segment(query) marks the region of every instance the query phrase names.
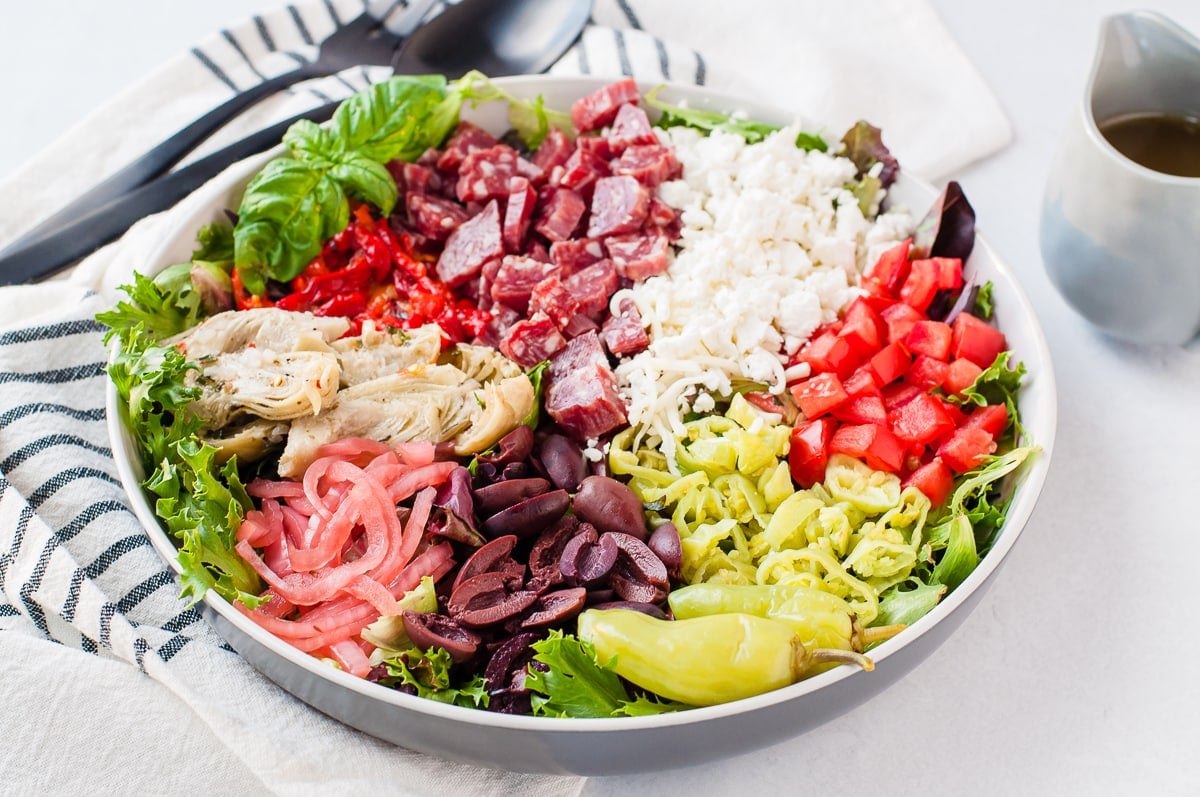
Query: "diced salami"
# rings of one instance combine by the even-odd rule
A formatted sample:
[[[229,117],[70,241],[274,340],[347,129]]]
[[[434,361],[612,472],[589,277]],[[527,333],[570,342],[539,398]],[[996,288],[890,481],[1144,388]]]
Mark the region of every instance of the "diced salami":
[[[504,305],[497,305],[490,311],[491,319],[485,328],[478,341],[479,344],[499,349],[501,341],[513,325],[524,319],[522,314]]]
[[[667,235],[657,232],[647,234],[639,233],[610,237],[605,240],[605,248],[619,276],[635,281],[640,281],[666,271],[669,265]]]
[[[617,154],[614,149],[612,144],[607,138],[595,135],[579,136],[576,141],[576,145],[580,150],[584,150],[594,155],[600,160],[607,161],[611,159]]]
[[[502,235],[505,248],[509,253],[518,253],[522,251],[533,213],[536,201],[536,193],[529,181],[521,176],[512,180],[512,187],[507,200],[504,218]]]
[[[491,295],[491,289],[500,268],[502,262],[500,258],[495,258],[486,262],[482,267],[478,281],[472,281],[465,284],[464,288],[474,285],[478,286],[476,290],[477,294],[475,301],[481,310],[493,310],[494,301]],[[500,305],[507,310],[507,306]]]
[[[607,364],[592,366],[575,372],[562,380],[552,380],[546,392],[545,409],[564,431],[581,440],[594,439],[627,423],[625,408],[617,390],[615,377]]]
[[[502,353],[525,368],[531,368],[544,360],[548,360],[568,344],[551,319],[544,314],[538,313],[526,320],[518,321],[508,328],[500,342],[499,347]]]
[[[548,173],[556,166],[561,166],[565,164],[573,150],[573,145],[564,133],[556,127],[551,127],[546,136],[532,156],[532,163],[544,172]]]
[[[532,240],[527,243],[524,254],[533,259],[549,263],[554,262],[546,246],[540,240]]]
[[[586,205],[582,197],[575,191],[568,188],[544,188],[545,196],[539,199],[538,219],[535,224],[535,229],[551,241],[563,241],[572,237],[586,211]]]
[[[387,169],[395,181],[400,195],[411,193],[419,194],[436,193],[441,189],[440,179],[433,169],[427,166],[416,163],[410,163],[394,159],[387,164]]]
[[[461,202],[484,201],[489,199],[507,197],[511,190],[513,180],[517,177],[518,153],[506,145],[501,144],[489,148],[472,150],[463,160],[459,168],[456,186],[456,195]]]
[[[476,276],[485,262],[503,254],[498,204],[493,200],[486,205],[482,212],[462,223],[450,236],[436,264],[436,270],[440,279],[450,287],[456,287]]]
[[[611,129],[606,138],[610,142],[612,151],[618,155],[628,147],[638,145],[650,145],[658,143],[647,116],[644,110],[634,104],[625,104],[619,108]]]
[[[680,212],[655,196],[651,196],[647,220],[647,226],[659,227],[672,240],[677,239],[681,228]]]
[[[640,229],[647,216],[649,207],[649,192],[630,175],[599,178],[596,184],[591,206],[591,212],[587,232],[588,237],[596,237],[634,232]]]
[[[664,181],[676,178],[681,171],[681,167],[670,148],[657,144],[628,146],[611,165],[612,173],[616,175],[629,175],[651,190]]]
[[[552,381],[560,380],[579,370],[598,365],[608,367],[608,361],[598,336],[594,332],[582,334],[570,341],[562,351],[552,361],[547,373],[547,378]]]
[[[605,258],[605,253],[602,241],[598,239],[582,238],[552,243],[549,250],[550,258],[561,268],[561,275],[563,279]]]
[[[595,333],[599,331],[600,327],[596,322],[581,313],[576,313],[562,330],[564,334],[569,340],[589,332]]]
[[[460,165],[467,155],[474,150],[493,147],[499,143],[497,138],[481,128],[468,122],[460,121],[436,162],[436,167],[439,171],[457,173]]]
[[[638,87],[632,78],[628,78],[605,87],[576,101],[572,106],[571,113],[573,124],[578,132],[585,132],[598,129],[613,121],[621,105],[628,103],[636,103],[638,98]]]
[[[533,313],[542,312],[551,318],[560,330],[566,328],[573,317],[578,313],[579,307],[578,301],[566,288],[557,275],[550,275],[535,286],[532,292],[529,302],[529,311]]]
[[[579,311],[590,318],[597,319],[603,314],[613,293],[617,290],[619,284],[618,273],[610,260],[604,259],[566,278],[563,283],[579,303]]]
[[[469,219],[467,211],[460,205],[450,200],[433,195],[409,192],[405,200],[409,224],[419,233],[434,240],[445,240],[461,225]]]
[[[586,196],[590,193],[598,179],[610,175],[608,163],[595,154],[585,149],[576,149],[571,155],[558,176],[558,184],[577,191]]]
[[[610,353],[616,356],[627,356],[640,352],[649,346],[649,339],[639,314],[633,301],[627,298],[620,303],[620,313],[609,317],[603,325],[601,336]]]
[[[491,287],[490,294],[493,301],[503,304],[526,313],[532,292],[535,286],[555,271],[556,267],[551,263],[546,263],[517,255],[507,255],[503,259]]]

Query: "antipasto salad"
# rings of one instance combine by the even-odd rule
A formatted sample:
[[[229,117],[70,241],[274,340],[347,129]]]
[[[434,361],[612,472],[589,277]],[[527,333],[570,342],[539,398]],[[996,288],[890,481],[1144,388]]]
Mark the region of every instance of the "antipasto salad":
[[[784,686],[844,662],[871,670],[870,650],[925,614],[970,574],[1003,525],[1013,473],[1030,455],[1015,401],[1024,371],[991,319],[991,287],[963,269],[974,243],[974,212],[953,182],[920,222],[885,201],[899,168],[874,127],[860,122],[838,142],[801,129],[667,104],[625,79],[579,99],[565,114],[511,96],[479,74],[458,79],[395,77],[345,101],[329,126],[298,122],[222,223],[199,230],[193,258],[125,287],[128,299],[100,316],[116,343],[110,368],[160,522],[178,543],[184,595],[196,600],[212,589],[273,635],[345,672],[425,698],[494,711],[577,717],[631,716],[726,702]],[[464,103],[508,102],[511,129],[501,137],[459,118]]]

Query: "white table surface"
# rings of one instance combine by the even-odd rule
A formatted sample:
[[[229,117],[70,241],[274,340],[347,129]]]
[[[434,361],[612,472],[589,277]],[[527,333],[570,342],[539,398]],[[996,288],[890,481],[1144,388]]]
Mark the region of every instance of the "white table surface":
[[[1200,472],[1195,451],[1200,442],[1200,347],[1137,348],[1095,335],[1055,294],[1042,270],[1036,236],[1040,192],[1066,116],[1081,95],[1101,16],[1126,8],[1114,0],[971,2],[933,0],[946,23],[996,93],[1013,123],[1017,138],[1007,149],[959,174],[985,234],[1022,280],[1048,334],[1059,385],[1059,431],[1053,465],[1035,516],[981,605],[951,640],[890,691],[814,732],[756,753],[680,771],[588,781],[587,795],[702,793],[888,792],[902,794],[1196,793],[1200,779],[1195,717],[1200,713],[1200,679],[1195,678],[1200,638],[1194,631],[1198,526],[1194,512]],[[7,173],[122,87],[200,36],[275,0],[207,0],[201,3],[107,0],[103,3],[6,3],[0,23],[0,176]],[[49,706],[42,729],[48,742],[45,766],[62,769],[62,791],[86,790],[89,733],[124,734],[129,738],[129,760],[102,764],[151,791],[163,759],[138,750],[180,750],[172,766],[185,767],[188,744],[211,744],[208,727],[188,720],[184,706],[132,728],[85,728],[70,722],[63,702],[51,690],[28,698]],[[206,791],[243,791],[253,782],[231,754],[195,786]],[[1193,0],[1163,0],[1156,7],[1192,30],[1200,31],[1200,5]],[[142,676],[115,663],[100,692],[120,692]],[[0,674],[24,665],[0,661]],[[0,794],[13,784],[0,773]],[[160,737],[170,722],[169,746]]]

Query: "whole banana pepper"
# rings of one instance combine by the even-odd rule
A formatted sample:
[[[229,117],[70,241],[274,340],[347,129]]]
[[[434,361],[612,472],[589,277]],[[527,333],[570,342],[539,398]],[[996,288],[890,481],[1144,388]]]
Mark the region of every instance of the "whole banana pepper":
[[[716,614],[684,620],[663,620],[635,611],[622,609],[590,610],[578,616],[578,637],[594,646],[599,662],[611,663],[616,673],[637,686],[667,698],[695,706],[713,705],[743,699],[792,684],[813,673],[813,667],[829,662],[856,664],[866,670],[874,669],[871,660],[855,651],[807,648],[793,628],[786,623],[747,613]]]
[[[887,639],[903,630],[904,624],[865,629],[858,623],[849,604],[838,596],[817,588],[800,585],[739,585],[700,583],[673,590],[668,597],[673,616],[678,620],[726,613],[745,613],[776,620],[788,624],[807,647],[832,648],[862,652],[866,646]]]

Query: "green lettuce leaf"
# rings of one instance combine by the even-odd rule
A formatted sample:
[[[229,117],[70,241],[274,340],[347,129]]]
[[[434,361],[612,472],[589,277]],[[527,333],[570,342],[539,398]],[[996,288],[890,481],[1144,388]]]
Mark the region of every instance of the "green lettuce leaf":
[[[433,648],[426,652],[408,651],[384,660],[382,664],[388,674],[378,682],[388,687],[409,686],[416,690],[417,696],[445,703],[473,708],[487,708],[489,697],[483,677],[477,674],[464,686],[454,686],[451,670],[453,663],[448,652],[441,648]]]
[[[999,354],[991,365],[980,374],[969,387],[964,390],[960,396],[953,395],[945,397],[952,403],[973,404],[980,406],[995,405],[1004,405],[1007,411],[1009,428],[1013,429],[1018,439],[1024,436],[1024,429],[1020,422],[1017,404],[1017,397],[1023,377],[1028,371],[1023,363],[1018,363],[1015,368],[1008,368],[1011,352],[1006,351]]]
[[[972,314],[982,319],[987,320],[991,320],[994,310],[994,306],[992,296],[994,285],[990,280],[979,286],[974,302]]]
[[[526,676],[526,687],[537,693],[533,699],[534,714],[542,716],[594,718],[620,716],[640,716],[672,712],[688,707],[678,703],[654,700],[646,696],[630,697],[618,675],[609,667],[602,666],[597,662],[594,649],[590,644],[560,631],[553,631],[548,638],[534,643],[535,660],[548,667],[545,672],[531,665]]]
[[[196,324],[205,313],[201,294],[194,289],[190,275],[192,266],[187,263],[169,266],[153,278],[134,272],[134,283],[120,287],[128,295],[130,301],[121,301],[110,310],[97,314],[96,319],[109,328],[104,337],[106,345],[114,336],[124,341],[139,330],[155,341],[172,336]]]
[[[928,584],[913,576],[906,581],[896,585],[883,593],[880,598],[878,615],[871,626],[884,626],[896,624],[910,625],[933,609],[947,592],[947,587],[938,583]]]

